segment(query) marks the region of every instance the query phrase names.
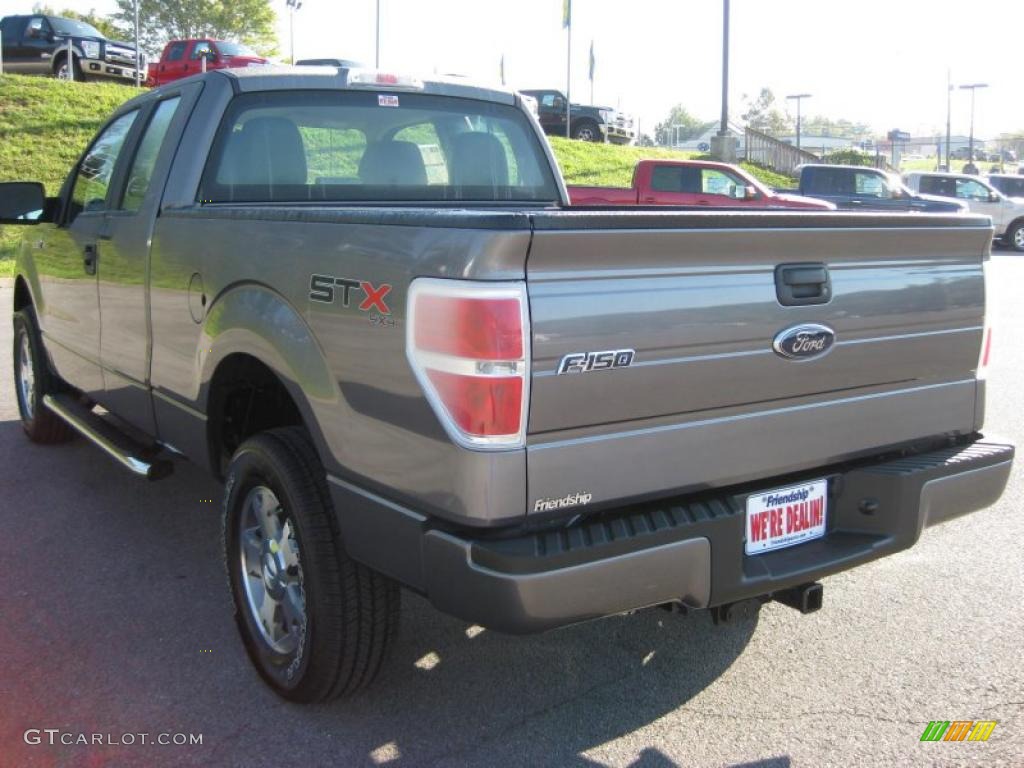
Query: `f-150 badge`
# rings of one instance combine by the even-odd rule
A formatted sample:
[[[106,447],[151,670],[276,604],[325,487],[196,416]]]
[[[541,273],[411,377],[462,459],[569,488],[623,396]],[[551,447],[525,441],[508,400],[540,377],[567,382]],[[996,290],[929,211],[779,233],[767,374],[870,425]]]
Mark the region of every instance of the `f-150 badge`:
[[[631,349],[600,351],[580,353],[572,353],[564,356],[561,360],[557,371],[557,375],[580,373],[629,367],[633,362],[635,355],[635,351]]]

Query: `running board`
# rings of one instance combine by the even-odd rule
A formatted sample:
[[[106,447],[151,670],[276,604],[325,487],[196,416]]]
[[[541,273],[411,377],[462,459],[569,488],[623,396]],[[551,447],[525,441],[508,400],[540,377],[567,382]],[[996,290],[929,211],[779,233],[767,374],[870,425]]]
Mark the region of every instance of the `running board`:
[[[43,404],[75,430],[135,475],[151,480],[158,480],[173,473],[173,464],[169,461],[145,457],[149,450],[119,430],[113,425],[76,400],[73,396],[65,394],[43,396]]]

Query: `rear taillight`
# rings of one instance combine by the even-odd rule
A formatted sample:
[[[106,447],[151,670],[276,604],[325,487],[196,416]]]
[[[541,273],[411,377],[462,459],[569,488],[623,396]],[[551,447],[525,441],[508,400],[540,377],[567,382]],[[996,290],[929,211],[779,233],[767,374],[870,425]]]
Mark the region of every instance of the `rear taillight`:
[[[992,349],[992,320],[994,313],[992,284],[990,274],[990,263],[986,261],[983,265],[984,283],[984,317],[982,341],[978,361],[976,377],[980,379],[986,379],[988,372]]]
[[[529,381],[529,324],[525,283],[475,282],[422,278],[414,281],[409,290],[407,320],[407,356],[418,380],[439,418],[454,441],[465,447],[481,449],[504,449],[522,447],[525,443]]]

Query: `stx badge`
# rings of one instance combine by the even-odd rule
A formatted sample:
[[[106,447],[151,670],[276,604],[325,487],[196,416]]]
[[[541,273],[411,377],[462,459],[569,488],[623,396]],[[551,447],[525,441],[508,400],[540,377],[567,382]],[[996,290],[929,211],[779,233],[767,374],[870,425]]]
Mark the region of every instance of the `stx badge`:
[[[349,307],[352,299],[351,292],[356,289],[362,292],[363,297],[358,305],[358,309],[365,312],[376,311],[383,315],[390,315],[390,310],[384,298],[390,293],[392,285],[384,283],[376,287],[368,281],[321,275],[311,275],[309,300],[325,303],[333,303],[336,297],[340,295],[342,306]]]

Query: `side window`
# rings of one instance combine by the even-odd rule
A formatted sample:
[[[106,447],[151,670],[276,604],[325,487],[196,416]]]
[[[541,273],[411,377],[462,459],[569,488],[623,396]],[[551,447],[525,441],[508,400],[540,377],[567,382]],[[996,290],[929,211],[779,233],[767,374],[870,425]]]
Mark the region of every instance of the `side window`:
[[[956,197],[976,201],[985,202],[989,202],[989,190],[983,185],[976,181],[963,179],[956,179]]]
[[[745,189],[745,185],[740,184],[738,180],[722,171],[715,169],[702,169],[702,192],[706,194],[720,195],[732,198],[742,197],[740,190]]]
[[[206,54],[210,53],[212,50],[211,44],[207,41],[202,41],[195,43],[190,58],[193,60],[197,60]]]
[[[930,176],[923,176],[919,178],[918,189],[920,193],[951,197],[956,196],[956,189],[952,179]]]
[[[652,171],[651,180],[651,186],[652,190],[666,192],[672,192],[677,193],[681,191],[682,187],[682,168],[669,166],[655,166]]]
[[[180,101],[180,96],[160,102],[153,114],[135,156],[129,175],[120,209],[127,211],[137,211],[141,206],[150,183],[158,154],[164,138]]]
[[[177,42],[172,44],[169,49],[166,58],[167,61],[179,61],[183,58],[187,45],[183,40],[182,42]]]
[[[876,174],[868,173],[854,173],[855,194],[859,196],[864,196],[878,198],[889,198],[889,191],[882,177]]]
[[[84,157],[78,169],[73,188],[69,224],[79,213],[105,210],[107,195],[118,157],[138,113],[133,111],[118,118],[103,131]]]
[[[307,183],[322,185],[347,184],[360,184],[359,171],[360,161],[366,149],[367,141],[365,136],[361,131],[354,128],[307,126],[297,126],[306,150],[307,162]]]
[[[25,30],[25,37],[31,39],[41,39],[45,38],[49,25],[42,16],[37,16],[30,19]]]
[[[546,93],[542,95],[540,102],[541,106],[549,108],[553,108],[555,100],[555,96],[550,93]]]

